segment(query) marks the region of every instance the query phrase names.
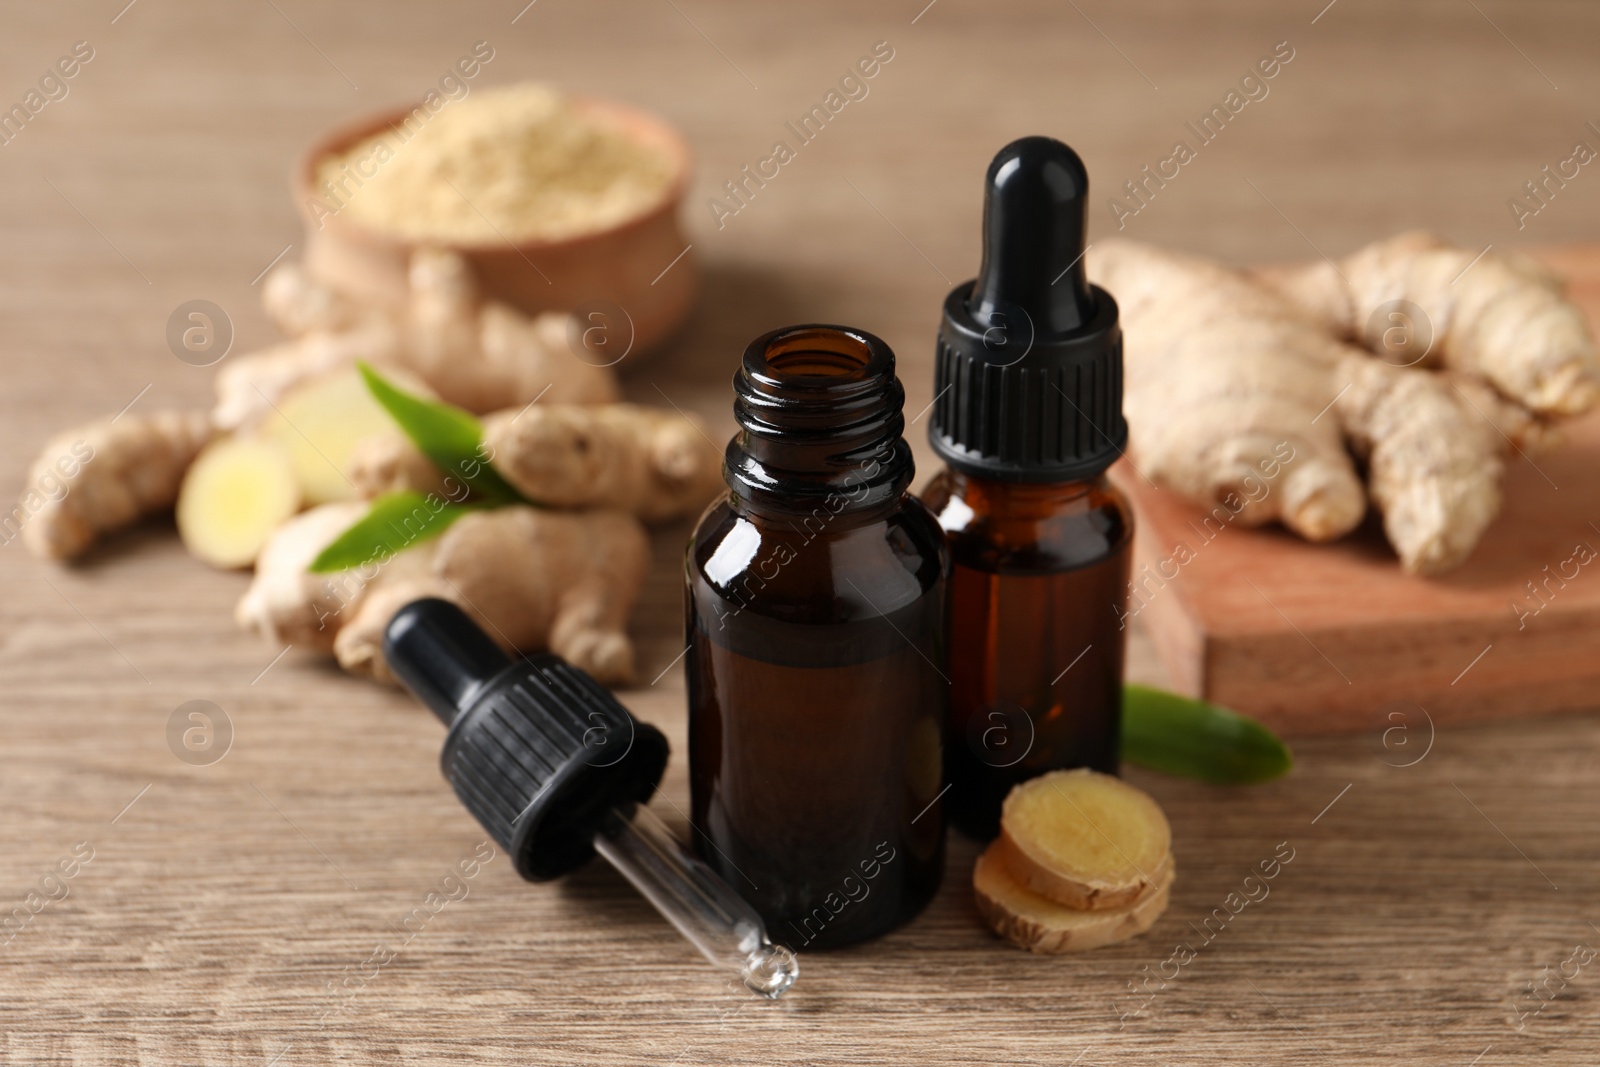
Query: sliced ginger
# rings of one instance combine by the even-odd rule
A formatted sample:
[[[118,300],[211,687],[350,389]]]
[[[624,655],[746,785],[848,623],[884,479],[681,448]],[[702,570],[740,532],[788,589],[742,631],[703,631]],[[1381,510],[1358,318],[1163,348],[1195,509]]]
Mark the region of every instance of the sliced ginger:
[[[261,432],[285,446],[306,503],[311,505],[355,499],[358,493],[350,477],[351,458],[359,441],[393,431],[395,424],[370,393],[356,368],[352,366],[300,384],[287,393],[261,425]],[[409,389],[427,394],[427,388],[407,383]]]
[[[289,451],[278,441],[263,437],[230,437],[220,439],[203,450],[191,465],[179,492],[176,507],[177,528],[188,550],[200,560],[225,570],[251,565],[272,533],[300,509],[302,494]]]
[[[1040,954],[1061,954],[1085,951],[1134,937],[1147,931],[1166,909],[1175,872],[1169,862],[1157,882],[1150,884],[1128,904],[1109,909],[1083,910],[1067,906],[1026,889],[1013,877],[1002,853],[1004,845],[996,841],[979,858],[973,872],[973,887],[978,910],[992,930],[1018,946]]]
[[[1151,796],[1113,776],[1082,769],[1049,773],[1013,787],[1002,808],[1002,834],[996,845],[1014,879],[1025,888],[1069,908],[1098,910],[1128,907],[1153,886],[1163,885],[1170,874],[1170,827],[1161,809]]]

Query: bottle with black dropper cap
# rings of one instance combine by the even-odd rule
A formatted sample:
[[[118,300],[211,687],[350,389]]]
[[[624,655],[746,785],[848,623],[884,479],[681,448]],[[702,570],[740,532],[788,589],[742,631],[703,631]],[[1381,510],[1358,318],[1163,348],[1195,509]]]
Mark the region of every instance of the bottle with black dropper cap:
[[[1084,262],[1088,185],[1086,168],[1071,148],[1049,137],[1027,137],[1005,146],[989,166],[985,193],[982,261],[978,278],[953,290],[945,301],[937,348],[931,444],[947,465],[921,493],[946,532],[952,562],[947,639],[951,688],[947,812],[959,829],[986,840],[998,832],[1001,802],[1013,784],[1051,769],[1085,767],[1118,772],[1126,600],[1133,521],[1130,505],[1105,476],[1126,445],[1127,429],[1122,412],[1122,357],[1117,305],[1111,295],[1088,282]]]

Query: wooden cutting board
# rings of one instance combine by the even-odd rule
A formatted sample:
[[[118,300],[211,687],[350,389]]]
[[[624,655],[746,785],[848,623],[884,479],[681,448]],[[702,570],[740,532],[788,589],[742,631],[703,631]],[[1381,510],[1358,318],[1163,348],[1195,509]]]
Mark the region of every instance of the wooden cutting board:
[[[1311,546],[1280,528],[1228,527],[1201,533],[1201,509],[1150,485],[1121,462],[1112,475],[1133,500],[1138,520],[1132,609],[1151,635],[1177,689],[1238,709],[1290,734],[1381,730],[1430,722],[1527,716],[1600,707],[1600,412],[1568,425],[1568,442],[1551,454],[1507,461],[1504,508],[1468,563],[1440,579],[1403,575],[1374,515],[1354,534],[1333,544]],[[1571,291],[1600,334],[1600,245],[1545,250],[1540,256],[1568,276]],[[1179,545],[1189,548],[1187,563],[1173,562]]]

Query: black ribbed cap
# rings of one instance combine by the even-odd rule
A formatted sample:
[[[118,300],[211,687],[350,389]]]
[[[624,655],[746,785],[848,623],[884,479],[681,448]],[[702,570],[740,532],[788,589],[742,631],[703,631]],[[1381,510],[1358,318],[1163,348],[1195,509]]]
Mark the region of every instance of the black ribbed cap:
[[[441,755],[441,767],[463,804],[510,855],[523,878],[539,881],[558,877],[592,858],[594,833],[614,805],[648,801],[664,771],[670,750],[663,734],[635,718],[591,677],[552,654],[512,661],[457,605],[433,597],[412,602],[396,613],[385,631],[384,652],[390,668],[406,687],[450,726]]]
[[[1126,447],[1127,425],[1122,412],[1122,350],[1117,306],[1110,294],[1088,282],[1084,260],[1088,186],[1087,170],[1071,147],[1048,137],[1027,137],[1005,146],[992,161],[986,177],[982,261],[978,278],[951,291],[945,302],[936,353],[935,401],[929,432],[932,447],[952,468],[974,475],[1010,481],[1063,482],[1094,477],[1111,465]]]

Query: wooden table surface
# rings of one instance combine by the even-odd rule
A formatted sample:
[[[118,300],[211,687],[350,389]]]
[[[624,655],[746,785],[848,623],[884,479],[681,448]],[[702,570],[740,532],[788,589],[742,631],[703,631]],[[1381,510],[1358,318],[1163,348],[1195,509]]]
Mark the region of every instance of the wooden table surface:
[[[435,770],[438,724],[403,697],[237,633],[230,614],[246,579],[200,567],[157,522],[72,570],[40,565],[13,544],[0,558],[0,912],[47,900],[20,930],[0,930],[0,1064],[831,1064],[1592,1063],[1600,1052],[1600,858],[1596,849],[1598,718],[1432,729],[1416,715],[1388,732],[1302,742],[1291,777],[1256,789],[1223,789],[1131,772],[1170,812],[1180,873],[1170,910],[1146,938],[1076,958],[1030,958],[979,927],[966,883],[976,846],[953,835],[945,888],[920,920],[873,945],[804,959],[800,984],[774,1005],[728,988],[616,875],[595,865],[554,887],[522,884],[499,855],[424,924],[400,925],[483,840]],[[9,107],[80,40],[94,57],[0,154],[1,469],[9,497],[46,435],[116,410],[205,404],[212,374],[174,359],[163,336],[174,307],[204,297],[228,311],[240,352],[273,340],[251,280],[303,240],[285,182],[291,154],[332,122],[422,94],[479,39],[495,48],[477,86],[534,77],[651,106],[682,126],[699,156],[686,218],[708,277],[701,306],[679,340],[629,378],[633,397],[697,408],[727,433],[730,367],[750,336],[793,320],[836,320],[875,330],[900,352],[913,414],[930,401],[930,343],[942,294],[976,268],[980,178],[991,152],[1016,135],[1050,132],[1080,149],[1098,187],[1094,234],[1115,230],[1107,200],[1284,40],[1294,56],[1251,104],[1126,223],[1126,233],[1242,260],[1334,253],[1407,226],[1430,226],[1470,246],[1600,239],[1600,177],[1585,167],[1519,228],[1506,201],[1581,140],[1599,146],[1600,10],[1590,5],[1471,0],[1211,4],[938,0],[762,6],[682,0],[346,4],[77,0],[9,9],[0,36],[0,104]],[[678,748],[657,808],[681,830],[686,803],[677,580],[682,528],[656,537],[657,566],[636,624],[646,680],[623,698]],[[894,57],[831,125],[719,229],[706,202],[882,40]],[[187,700],[214,701],[232,725],[231,749],[219,762],[191,766],[168,748],[168,717]],[[1266,898],[1231,916],[1224,903],[1275,850],[1293,851]],[[1149,649],[1135,633],[1133,675],[1161,681]],[[1201,924],[1220,907],[1229,920],[1207,939]]]

